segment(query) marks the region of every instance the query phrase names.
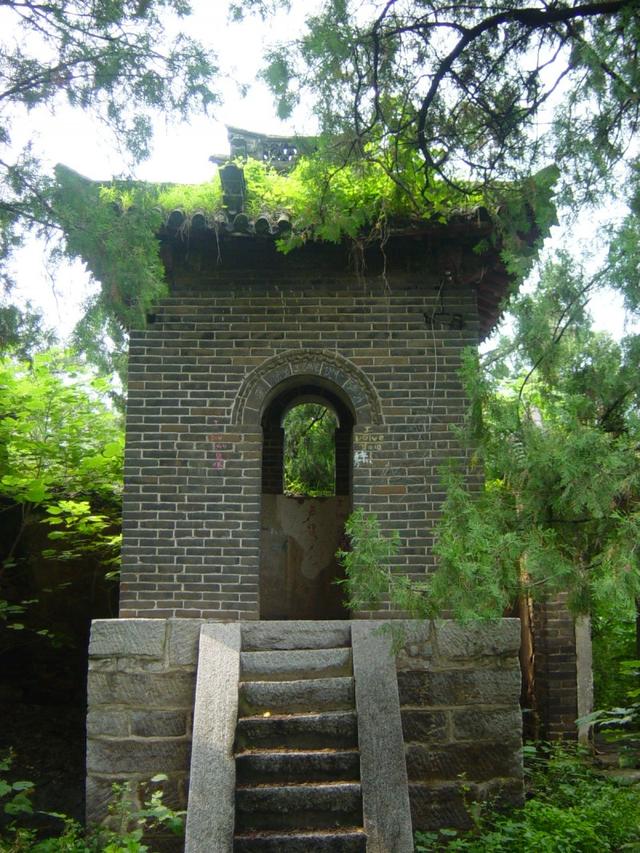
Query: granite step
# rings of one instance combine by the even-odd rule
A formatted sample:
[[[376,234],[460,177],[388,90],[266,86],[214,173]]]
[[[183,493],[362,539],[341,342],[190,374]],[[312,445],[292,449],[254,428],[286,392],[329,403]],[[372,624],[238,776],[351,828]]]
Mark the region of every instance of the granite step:
[[[247,749],[280,749],[284,751],[299,750],[317,750],[330,746],[337,749],[353,748],[358,746],[357,720],[355,710],[308,714],[301,714],[239,717],[236,732],[236,751],[241,752]]]
[[[266,621],[242,625],[242,648],[244,652],[283,649],[288,650],[327,649],[351,646],[351,631],[349,622],[325,621],[288,621]]]
[[[366,853],[366,835],[361,829],[334,830],[328,830],[312,832],[290,832],[286,833],[277,830],[235,835],[234,853]]]
[[[239,697],[239,714],[236,730],[236,784],[234,849],[236,853],[265,851],[269,853],[360,853],[367,850],[363,828],[360,765],[352,663],[350,624],[338,622],[263,622],[243,627]]]
[[[293,650],[277,650],[246,652],[241,652],[241,681],[287,681],[303,679],[341,677],[352,674],[352,657],[350,648],[336,648]]]
[[[271,829],[286,830],[308,830],[336,828],[350,828],[357,829],[362,827],[362,801],[360,784],[351,782],[333,782],[325,784],[315,783],[280,786],[271,785],[251,787],[241,787],[236,789],[236,833],[240,834],[247,831]]]
[[[253,716],[265,711],[293,713],[318,711],[324,712],[354,708],[354,681],[352,677],[340,677],[338,678],[312,679],[289,681],[260,681],[242,682],[239,691],[239,716]]]
[[[346,750],[323,749],[315,751],[294,751],[246,752],[236,755],[236,782],[238,786],[252,785],[269,783],[282,785],[287,783],[325,781],[349,781],[358,782],[360,778],[360,766],[359,753],[356,749]]]

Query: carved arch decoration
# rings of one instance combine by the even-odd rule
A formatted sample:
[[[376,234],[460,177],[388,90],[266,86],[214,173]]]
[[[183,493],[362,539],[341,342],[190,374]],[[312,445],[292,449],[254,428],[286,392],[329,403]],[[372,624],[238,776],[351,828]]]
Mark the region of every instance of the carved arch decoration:
[[[265,407],[272,395],[273,390],[288,380],[299,380],[325,382],[340,390],[353,410],[355,420],[358,425],[382,425],[384,421],[379,397],[372,383],[358,367],[334,350],[308,349],[291,349],[269,358],[246,376],[235,399],[231,415],[231,424],[258,426]]]

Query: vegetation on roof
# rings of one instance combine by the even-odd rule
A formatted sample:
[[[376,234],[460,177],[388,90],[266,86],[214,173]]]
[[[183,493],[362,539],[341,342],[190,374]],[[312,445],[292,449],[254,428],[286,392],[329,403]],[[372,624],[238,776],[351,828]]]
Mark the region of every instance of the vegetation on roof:
[[[362,243],[385,240],[394,227],[447,222],[458,216],[469,217],[480,211],[494,221],[491,239],[501,246],[507,268],[516,278],[526,272],[536,252],[529,237],[534,229],[543,236],[556,219],[551,197],[557,170],[552,166],[520,183],[479,187],[435,181],[425,188],[422,165],[417,154],[408,153],[401,184],[383,160],[366,158],[347,164],[334,165],[325,157],[301,158],[289,174],[283,174],[261,162],[250,159],[241,163],[247,184],[244,211],[249,217],[286,212],[292,222],[292,231],[276,241],[279,249],[286,253],[310,241],[338,243],[347,240]],[[198,186],[115,181],[102,185],[85,179],[61,165],[57,169],[57,197],[70,255],[82,258],[103,288],[90,307],[97,317],[113,317],[123,328],[143,324],[146,311],[166,290],[156,235],[172,210],[184,212],[186,232],[192,214],[201,213],[213,230],[226,209],[219,176]],[[479,243],[478,252],[487,246]]]

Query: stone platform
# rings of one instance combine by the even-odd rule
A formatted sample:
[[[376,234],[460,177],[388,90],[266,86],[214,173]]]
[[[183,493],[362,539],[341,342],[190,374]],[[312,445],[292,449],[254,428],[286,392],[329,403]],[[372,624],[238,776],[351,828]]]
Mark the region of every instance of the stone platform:
[[[230,677],[232,727],[235,732],[238,696],[244,703],[287,702],[287,692],[304,708],[310,694],[294,681],[304,678],[309,666],[328,666],[330,700],[348,702],[352,689],[342,680],[345,654],[349,658],[352,650],[334,640],[340,634],[348,634],[353,644],[353,670],[363,791],[369,778],[385,778],[384,759],[374,745],[394,728],[379,717],[386,707],[399,709],[399,747],[404,754],[404,766],[397,771],[406,773],[413,830],[468,826],[469,820],[464,798],[501,797],[512,802],[522,798],[520,686],[518,651],[520,636],[518,619],[461,625],[448,621],[429,623],[401,620],[385,623],[366,620],[327,622],[251,622],[217,623],[191,619],[126,619],[94,621],[90,646],[87,766],[87,815],[89,822],[104,819],[113,781],[144,782],[159,772],[167,775],[165,802],[183,809],[187,804],[194,726],[193,722],[200,636],[222,627],[238,636],[232,657],[237,658],[237,676]],[[285,648],[294,675],[277,674],[266,688],[257,668],[279,667],[275,651]],[[304,653],[286,642],[293,633],[304,636]],[[253,686],[238,688],[243,669],[250,673]],[[368,707],[379,714],[367,721]],[[278,689],[278,679],[290,686]],[[206,724],[215,731],[215,721]]]

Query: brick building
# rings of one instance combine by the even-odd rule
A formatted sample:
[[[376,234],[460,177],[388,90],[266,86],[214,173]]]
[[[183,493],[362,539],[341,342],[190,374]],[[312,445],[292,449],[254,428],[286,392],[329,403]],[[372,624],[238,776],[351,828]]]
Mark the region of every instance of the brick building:
[[[483,260],[471,251],[483,226],[470,225],[464,239],[454,231],[391,239],[386,249],[386,281],[380,276],[382,258],[375,248],[365,256],[365,274],[350,272],[347,249],[315,245],[283,257],[271,242],[234,234],[220,244],[224,263],[216,265],[217,243],[204,239],[201,247],[189,246],[189,260],[173,235],[166,237],[171,259],[172,295],[158,305],[145,331],[132,332],[130,352],[121,616],[192,616],[204,618],[269,618],[261,592],[268,555],[276,547],[289,547],[265,516],[285,509],[276,500],[282,493],[282,414],[299,400],[323,402],[336,414],[336,501],[314,499],[308,509],[322,514],[324,531],[332,512],[343,521],[352,504],[376,513],[384,528],[399,530],[403,543],[396,569],[419,577],[433,565],[433,529],[443,496],[439,469],[447,458],[462,455],[451,428],[465,416],[465,397],[458,374],[463,347],[477,343],[481,320],[476,309],[477,280],[484,275],[482,296],[488,286]],[[335,532],[327,556],[331,558],[341,537]],[[319,599],[315,618],[326,617]],[[270,530],[261,544],[261,529]]]
[[[398,530],[402,545],[392,570],[420,579],[434,567],[433,536],[444,495],[439,470],[448,459],[465,460],[452,428],[465,418],[465,398],[459,375],[463,348],[476,345],[498,320],[501,301],[512,283],[496,248],[475,249],[493,228],[483,211],[397,230],[383,243],[351,251],[347,245],[310,244],[283,256],[274,241],[288,226],[286,218],[249,222],[236,198],[224,223],[173,211],[159,235],[170,292],[153,310],[144,329],[131,331],[127,417],[120,621],[97,623],[92,640],[89,688],[88,810],[93,817],[101,813],[112,780],[168,771],[176,801],[185,802],[190,743],[199,725],[191,720],[200,624],[239,623],[238,660],[249,650],[300,648],[292,645],[253,646],[251,622],[322,624],[399,616],[384,609],[375,613],[347,613],[336,590],[341,571],[333,555],[343,539],[344,521],[354,507],[376,514],[384,531]],[[499,792],[516,800],[521,790],[519,682],[515,636],[507,621],[492,637],[442,624],[449,648],[424,633],[398,657],[396,696],[414,829],[465,823],[458,774],[464,773],[479,797]],[[321,498],[286,496],[283,487],[283,418],[300,402],[319,402],[335,416],[335,495]],[[550,707],[556,675],[566,705],[567,680],[575,679],[575,649],[562,648],[562,666],[537,679]],[[265,140],[241,133],[235,139],[255,150]],[[376,823],[364,805],[364,830]],[[249,831],[276,831],[248,822]],[[236,849],[259,849],[236,839]],[[199,771],[191,756],[192,786]],[[244,806],[236,796],[236,822]],[[553,614],[567,631],[567,617]],[[206,849],[192,840],[190,850]],[[554,650],[546,643],[546,662]]]

